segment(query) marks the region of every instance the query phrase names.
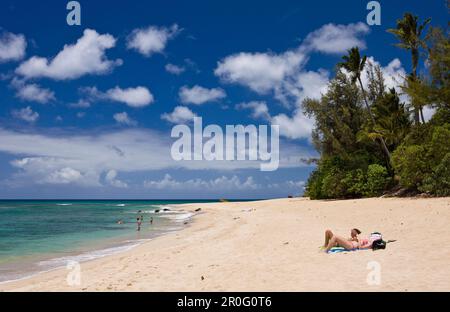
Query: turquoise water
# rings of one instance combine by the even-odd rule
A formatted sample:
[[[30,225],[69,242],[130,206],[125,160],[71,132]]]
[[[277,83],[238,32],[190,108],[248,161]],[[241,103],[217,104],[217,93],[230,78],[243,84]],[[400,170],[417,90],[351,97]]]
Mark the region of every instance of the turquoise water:
[[[173,205],[200,201],[125,201],[0,201],[0,282],[24,277],[34,273],[66,265],[68,260],[84,261],[111,254],[131,248],[143,241],[162,234],[182,228],[187,219],[193,216],[191,212],[172,208]],[[137,231],[136,217],[143,216],[144,220],[141,231]],[[117,224],[119,220],[123,220],[123,224]],[[153,225],[149,222],[153,216]]]

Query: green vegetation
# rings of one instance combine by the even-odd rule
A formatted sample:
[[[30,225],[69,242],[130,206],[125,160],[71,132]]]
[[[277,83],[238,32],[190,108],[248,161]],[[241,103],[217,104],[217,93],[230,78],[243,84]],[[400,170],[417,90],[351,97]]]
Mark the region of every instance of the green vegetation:
[[[412,59],[412,70],[398,89],[387,89],[381,68],[368,62],[366,56],[361,56],[358,48],[352,48],[343,58],[343,62],[338,64],[335,77],[330,81],[327,92],[318,100],[306,99],[303,103],[305,113],[316,121],[312,136],[313,144],[320,154],[316,169],[309,178],[305,195],[315,199],[327,199],[354,198],[379,196],[388,191],[401,188],[411,193],[425,192],[435,196],[450,196],[450,41],[446,32],[440,28],[428,27],[429,19],[419,24],[419,18],[407,12],[403,18],[397,21],[397,28],[387,30],[399,40],[397,46],[410,51]],[[435,113],[429,122],[425,120],[424,110],[434,108]],[[422,58],[428,63],[421,72],[417,69]],[[369,79],[364,86],[361,77],[364,72]],[[404,104],[400,99],[402,95],[407,95],[408,101]]]

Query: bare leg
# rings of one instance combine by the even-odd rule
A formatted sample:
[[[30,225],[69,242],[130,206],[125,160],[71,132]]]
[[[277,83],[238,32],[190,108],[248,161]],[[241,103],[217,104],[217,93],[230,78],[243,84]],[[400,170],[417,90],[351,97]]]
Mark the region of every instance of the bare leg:
[[[332,231],[330,230],[326,230],[325,235],[325,241],[324,245],[325,249],[327,247],[329,242],[334,235]]]
[[[325,252],[328,252],[332,248],[337,246],[342,247],[349,250],[355,249],[352,243],[346,239],[342,237],[337,236],[333,236],[330,240],[326,248]]]

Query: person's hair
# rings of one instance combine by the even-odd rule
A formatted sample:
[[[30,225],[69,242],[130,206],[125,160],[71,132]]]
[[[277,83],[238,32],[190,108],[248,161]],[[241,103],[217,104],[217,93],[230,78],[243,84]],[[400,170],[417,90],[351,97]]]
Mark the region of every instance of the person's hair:
[[[361,231],[358,229],[355,228],[353,229],[358,235],[361,234]]]

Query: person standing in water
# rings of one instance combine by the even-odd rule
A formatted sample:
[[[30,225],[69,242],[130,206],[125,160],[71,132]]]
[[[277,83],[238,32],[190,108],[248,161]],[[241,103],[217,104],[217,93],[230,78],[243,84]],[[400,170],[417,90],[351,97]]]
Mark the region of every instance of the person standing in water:
[[[150,221],[151,226],[153,223],[153,217],[151,217],[149,223]]]
[[[138,217],[137,220],[137,231],[140,231],[142,222],[141,218]]]

